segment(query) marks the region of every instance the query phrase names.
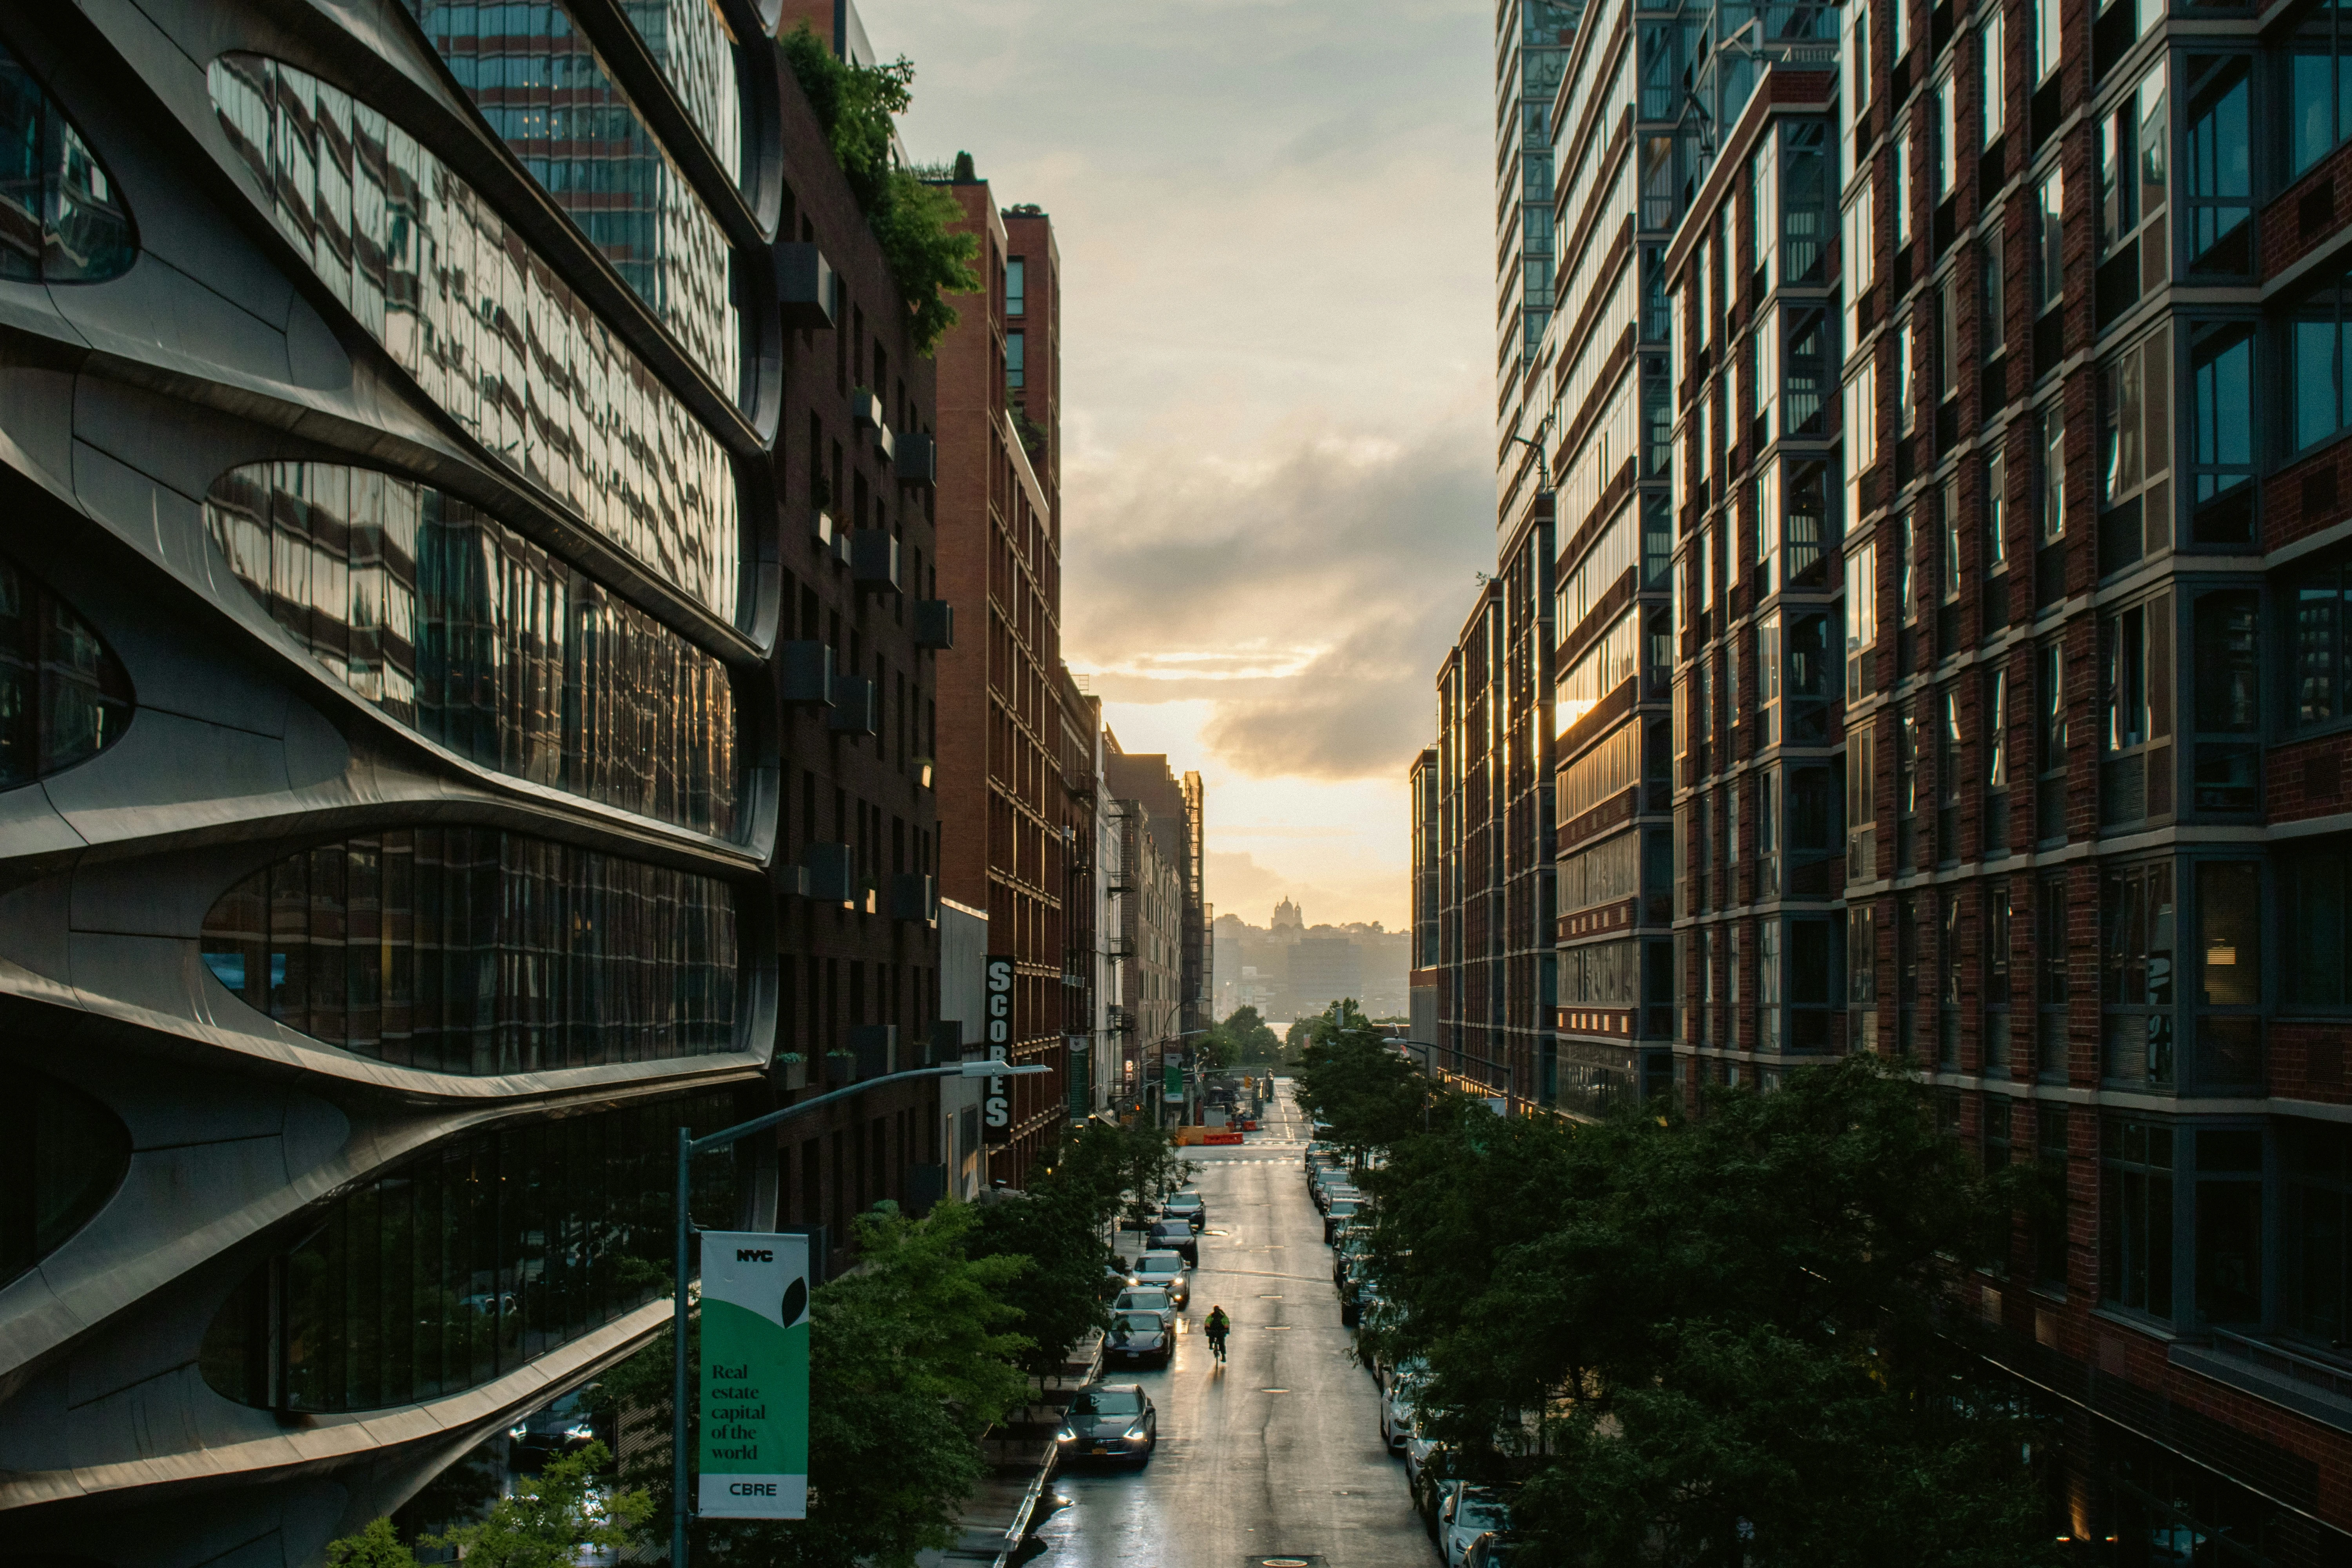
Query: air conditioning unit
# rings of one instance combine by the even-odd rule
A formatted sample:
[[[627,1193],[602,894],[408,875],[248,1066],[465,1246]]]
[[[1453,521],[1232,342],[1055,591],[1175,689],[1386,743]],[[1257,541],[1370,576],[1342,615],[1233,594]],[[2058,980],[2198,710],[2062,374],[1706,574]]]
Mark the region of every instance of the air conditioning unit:
[[[796,864],[782,864],[772,868],[775,890],[779,899],[808,897],[811,883],[808,868]]]
[[[950,600],[930,599],[916,601],[913,631],[916,647],[941,650],[952,649],[954,646],[954,605]]]
[[[877,426],[874,440],[874,453],[883,463],[894,466],[898,444],[898,437],[892,429],[885,424]]]
[[[852,426],[856,429],[882,429],[885,423],[885,411],[880,397],[868,388],[857,387],[849,394],[849,405]]]
[[[779,242],[773,247],[781,323],[790,330],[830,331],[838,316],[839,281],[829,261],[814,243]]]
[[[899,593],[899,542],[887,528],[854,529],[848,536],[852,581],[860,591]]]
[[[929,434],[911,431],[898,435],[894,472],[898,482],[928,488],[936,487],[938,464],[937,439]]]
[[[836,733],[873,736],[879,733],[876,687],[871,680],[836,675],[834,681],[834,705],[828,716],[828,727]]]
[[[839,561],[846,559],[845,531],[839,527],[828,510],[818,508],[811,512],[812,537],[822,555]]]
[[[901,873],[894,876],[891,886],[891,910],[893,919],[903,922],[936,925],[938,910],[934,878],[929,874]]]
[[[804,639],[782,642],[778,645],[781,700],[788,703],[830,704],[835,701],[835,679],[833,647],[820,641]]]
[[[846,904],[856,896],[854,856],[850,846],[839,843],[814,842],[805,847],[802,862],[806,873],[806,890],[809,897],[819,901]]]
[[[898,1042],[898,1026],[891,1025],[867,1025],[852,1028],[851,1046],[856,1064],[856,1079],[861,1082],[897,1071]]]

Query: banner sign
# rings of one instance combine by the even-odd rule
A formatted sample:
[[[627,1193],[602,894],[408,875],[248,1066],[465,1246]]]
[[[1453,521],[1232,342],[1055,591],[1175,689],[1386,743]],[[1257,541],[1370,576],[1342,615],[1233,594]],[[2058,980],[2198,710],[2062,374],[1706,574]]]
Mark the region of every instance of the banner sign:
[[[1163,1064],[1163,1096],[1170,1099],[1181,1098],[1184,1093],[1183,1068],[1180,1062],[1170,1060]]]
[[[806,1518],[810,1331],[807,1236],[770,1233],[702,1232],[698,1487],[698,1510],[703,1517],[797,1520]]]
[[[990,955],[984,963],[984,1041],[990,1059],[1006,1060],[1013,1037],[1013,996],[1017,960],[1012,955]],[[992,1145],[1010,1142],[1013,1119],[1009,1079],[1001,1076],[988,1078],[982,1101],[982,1116],[985,1141]]]

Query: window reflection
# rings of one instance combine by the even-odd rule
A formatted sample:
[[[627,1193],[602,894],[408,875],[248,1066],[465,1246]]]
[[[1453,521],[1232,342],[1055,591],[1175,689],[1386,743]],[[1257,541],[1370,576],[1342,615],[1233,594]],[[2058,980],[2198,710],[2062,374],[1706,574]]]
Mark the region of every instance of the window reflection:
[[[0,1284],[14,1279],[62,1245],[95,1215],[117,1190],[128,1168],[131,1146],[127,1129],[100,1101],[79,1090],[41,1074],[12,1068],[0,1082]]]
[[[86,622],[61,600],[8,560],[0,555],[0,789],[21,784],[83,761],[114,742],[129,723],[134,702],[127,673]]]
[[[0,44],[0,279],[64,283],[101,281],[127,272],[137,252],[131,223],[119,191],[79,132],[4,44]]]
[[[383,116],[299,70],[254,55],[227,54],[213,61],[207,79],[228,137],[269,192],[278,225],[362,325],[453,418],[494,455],[572,508],[595,529],[728,620],[736,613],[739,546],[734,479],[721,446],[468,185]]]
[[[742,105],[736,66],[735,44],[712,0],[624,0],[620,7],[728,174],[741,183]]]
[[[478,763],[646,816],[723,837],[737,825],[731,689],[720,663],[467,502],[392,475],[325,464],[276,463],[238,468],[215,483],[205,506],[208,527],[239,580],[332,672],[394,718]]]
[[[476,1076],[680,1058],[734,1049],[737,952],[732,889],[718,880],[493,829],[456,827],[388,830],[299,851],[228,889],[205,918],[203,961],[220,984],[290,1028],[337,1047],[400,1066]]]
[[[402,0],[484,119],[634,290],[666,323],[718,385],[733,396],[739,390],[740,327],[729,294],[729,247],[719,225],[561,5],[474,4],[467,0]]]
[[[731,1096],[722,1091],[462,1139],[412,1160],[335,1202],[314,1232],[235,1291],[205,1333],[199,1363],[207,1383],[224,1396],[251,1405],[317,1412],[374,1409],[436,1399],[497,1378],[659,1297],[671,1287],[675,1128],[711,1132],[733,1120]],[[737,1184],[731,1160],[726,1154],[696,1162],[695,1211],[706,1219],[731,1214]]]

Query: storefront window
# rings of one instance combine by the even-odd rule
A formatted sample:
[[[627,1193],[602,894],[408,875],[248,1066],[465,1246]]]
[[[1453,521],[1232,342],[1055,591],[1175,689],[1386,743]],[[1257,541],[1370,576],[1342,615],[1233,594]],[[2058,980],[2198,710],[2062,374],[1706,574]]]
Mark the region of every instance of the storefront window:
[[[715,879],[489,828],[393,829],[299,851],[228,889],[205,918],[202,959],[220,984],[289,1028],[336,1047],[405,1068],[477,1076],[681,1058],[735,1050],[738,956],[733,889]]]

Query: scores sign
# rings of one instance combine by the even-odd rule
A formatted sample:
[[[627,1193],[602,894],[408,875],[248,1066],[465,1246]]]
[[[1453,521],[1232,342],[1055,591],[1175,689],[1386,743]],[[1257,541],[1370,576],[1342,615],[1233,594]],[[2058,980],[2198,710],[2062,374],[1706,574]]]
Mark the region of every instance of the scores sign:
[[[1012,955],[992,955],[985,959],[984,983],[985,1001],[984,1042],[991,1060],[1006,1060],[1013,1039],[1014,984],[1017,963]],[[993,1145],[1011,1141],[1013,1116],[1009,1079],[1000,1076],[988,1078],[982,1107],[985,1141]]]
[[[797,1234],[701,1232],[702,1261],[698,1511],[704,1517],[796,1520],[806,1518],[810,1332],[807,1237]]]

